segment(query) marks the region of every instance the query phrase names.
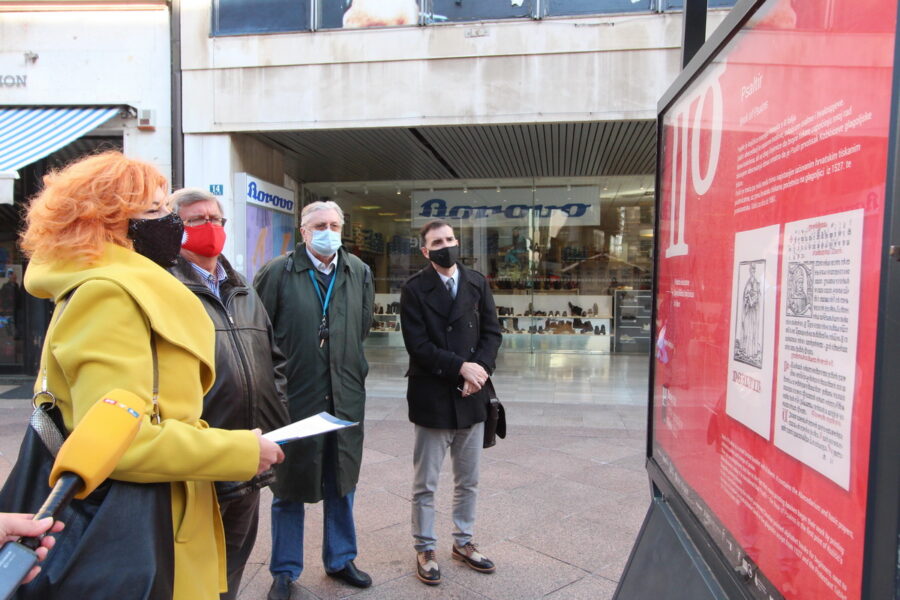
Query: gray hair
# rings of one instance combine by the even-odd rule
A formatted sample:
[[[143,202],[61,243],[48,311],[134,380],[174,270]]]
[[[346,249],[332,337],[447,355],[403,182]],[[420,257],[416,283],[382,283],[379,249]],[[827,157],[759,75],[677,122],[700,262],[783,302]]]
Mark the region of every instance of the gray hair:
[[[206,191],[198,188],[184,188],[174,192],[169,198],[172,212],[179,214],[182,208],[204,201],[216,201],[220,212],[224,217],[224,210],[221,202],[217,197]]]
[[[319,211],[332,209],[337,213],[342,227],[344,224],[344,213],[337,203],[330,201],[316,201],[307,205],[302,209],[301,216],[301,227],[304,227],[313,213]]]

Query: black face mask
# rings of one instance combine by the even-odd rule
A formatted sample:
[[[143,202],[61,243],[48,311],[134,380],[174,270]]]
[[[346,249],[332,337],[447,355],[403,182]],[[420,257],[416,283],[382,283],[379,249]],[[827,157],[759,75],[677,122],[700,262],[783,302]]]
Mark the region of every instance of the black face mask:
[[[128,236],[133,241],[135,251],[165,268],[173,265],[180,251],[184,229],[183,222],[177,214],[171,213],[163,217],[154,219],[129,219]]]
[[[429,260],[444,268],[450,268],[458,261],[460,253],[459,245],[449,246],[436,250],[429,250]]]

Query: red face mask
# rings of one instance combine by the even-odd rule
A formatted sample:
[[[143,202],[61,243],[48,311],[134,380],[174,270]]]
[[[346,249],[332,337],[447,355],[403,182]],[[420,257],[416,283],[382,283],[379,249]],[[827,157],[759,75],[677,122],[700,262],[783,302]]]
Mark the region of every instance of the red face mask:
[[[181,247],[204,257],[217,257],[222,251],[226,237],[224,228],[210,223],[192,227],[184,226],[184,239]]]

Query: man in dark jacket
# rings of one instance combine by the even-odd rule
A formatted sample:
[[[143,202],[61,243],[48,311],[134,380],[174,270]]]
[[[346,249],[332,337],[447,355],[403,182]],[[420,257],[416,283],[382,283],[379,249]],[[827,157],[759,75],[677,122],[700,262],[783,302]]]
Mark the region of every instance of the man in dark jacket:
[[[491,573],[496,567],[473,543],[476,498],[487,405],[492,387],[489,378],[494,369],[501,336],[495,305],[489,286],[483,275],[458,264],[459,244],[450,225],[446,221],[434,220],[424,225],[420,232],[423,254],[431,263],[407,280],[401,291],[400,312],[404,342],[410,357],[407,396],[410,420],[415,424],[412,530],[417,557],[417,576],[427,585],[436,585],[442,580],[435,554],[434,497],[446,449],[450,448],[455,484],[453,507],[454,539],[451,556],[478,572]]]
[[[230,265],[221,253],[225,240],[224,219],[220,202],[213,195],[198,189],[181,189],[171,196],[172,210],[184,220],[185,234],[180,255],[170,272],[199,297],[215,326],[216,382],[205,397],[202,417],[213,427],[229,429],[261,429],[265,432],[289,424],[285,393],[284,357],[274,343],[272,328],[262,303],[256,293]],[[274,479],[274,472],[270,470],[246,482],[217,482],[216,487],[224,527],[227,557],[228,592],[221,594],[220,599],[236,599],[245,564],[256,541],[260,490]]]
[[[362,347],[373,320],[374,292],[371,270],[360,259],[346,252],[341,245],[343,213],[335,202],[311,202],[301,213],[301,232],[304,241],[294,251],[269,262],[257,273],[254,284],[273,322],[276,343],[287,355],[288,407],[293,421],[324,411],[360,425],[324,435],[294,441],[284,446],[286,460],[277,468],[272,509],[272,553],[270,566],[273,582],[268,596],[269,600],[289,600],[293,581],[299,577],[303,568],[304,503],[324,502],[323,560],[326,574],[357,587],[369,587],[372,579],[354,565],[357,549],[353,509],[354,491],[358,480],[363,449],[363,424],[365,408],[365,379],[369,369]]]

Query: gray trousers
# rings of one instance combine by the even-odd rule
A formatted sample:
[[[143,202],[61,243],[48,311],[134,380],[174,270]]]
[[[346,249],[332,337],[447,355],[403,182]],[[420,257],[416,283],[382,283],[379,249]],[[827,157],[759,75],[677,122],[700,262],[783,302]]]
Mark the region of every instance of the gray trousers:
[[[436,550],[434,495],[437,489],[441,467],[447,450],[450,449],[454,477],[453,518],[455,529],[453,535],[455,543],[460,547],[471,541],[474,527],[480,459],[483,446],[483,422],[466,429],[437,429],[415,426],[414,469],[412,512],[412,533],[415,541],[414,546],[417,551]]]

